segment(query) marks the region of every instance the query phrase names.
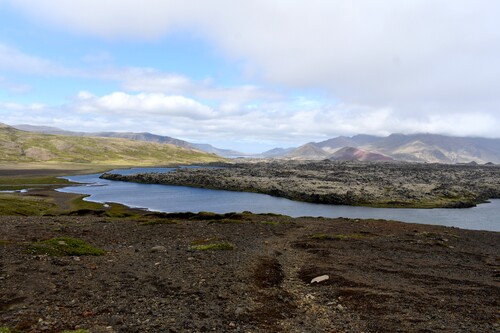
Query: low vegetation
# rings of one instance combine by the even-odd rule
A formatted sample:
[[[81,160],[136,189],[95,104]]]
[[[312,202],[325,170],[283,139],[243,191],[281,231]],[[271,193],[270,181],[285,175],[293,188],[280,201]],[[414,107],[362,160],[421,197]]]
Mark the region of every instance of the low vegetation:
[[[34,216],[39,216],[43,215],[52,214],[56,210],[57,206],[50,198],[46,198],[33,196],[22,196],[18,194],[8,194],[2,193],[0,196],[0,215],[11,215]]]
[[[231,244],[227,242],[220,242],[216,243],[202,244],[195,245],[191,245],[189,249],[197,251],[218,250],[233,250],[234,246]]]
[[[47,240],[31,244],[28,248],[29,253],[38,255],[43,254],[53,256],[86,256],[84,255],[96,256],[103,255],[105,252],[102,250],[94,247],[82,240],[68,237],[62,237],[58,238],[54,238]]]

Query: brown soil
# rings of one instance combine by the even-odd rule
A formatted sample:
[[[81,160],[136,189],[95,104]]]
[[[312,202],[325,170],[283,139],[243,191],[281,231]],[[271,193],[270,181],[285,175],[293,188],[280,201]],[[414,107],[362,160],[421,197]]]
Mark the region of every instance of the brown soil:
[[[144,213],[136,218],[112,219],[94,216],[20,217],[0,217],[0,325],[22,332],[60,332],[64,329],[84,328],[94,332],[497,332],[500,328],[499,308],[500,292],[500,233],[462,230],[454,228],[372,220],[292,218],[279,216],[242,214],[222,217],[184,214],[171,216],[160,214],[153,216]],[[54,237],[76,237],[105,250],[104,256],[56,257],[29,254],[27,244]],[[216,251],[194,251],[192,244],[210,244],[224,241],[234,245],[234,250]],[[312,285],[310,280],[326,273],[328,280]]]

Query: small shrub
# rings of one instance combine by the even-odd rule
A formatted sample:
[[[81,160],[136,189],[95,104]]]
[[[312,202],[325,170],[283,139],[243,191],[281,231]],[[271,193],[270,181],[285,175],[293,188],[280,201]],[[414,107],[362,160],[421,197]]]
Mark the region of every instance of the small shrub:
[[[73,238],[65,237],[59,238],[54,238],[44,241],[39,242],[32,244],[28,247],[28,251],[33,254],[43,254],[55,256],[79,256],[88,255],[97,256],[102,255],[105,253],[103,250],[96,248],[81,240]]]

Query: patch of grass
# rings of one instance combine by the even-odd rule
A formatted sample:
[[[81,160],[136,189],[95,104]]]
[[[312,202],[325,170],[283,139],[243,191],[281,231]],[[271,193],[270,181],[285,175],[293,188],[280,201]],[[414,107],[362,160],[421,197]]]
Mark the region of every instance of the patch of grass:
[[[11,333],[11,332],[10,328],[3,326],[1,327],[0,328],[0,333]]]
[[[65,215],[90,215],[105,216],[111,218],[139,218],[140,216],[137,212],[130,208],[121,204],[111,203],[105,208],[102,203],[97,203],[83,200],[87,195],[82,195],[77,197],[70,202],[71,209],[63,213]]]
[[[319,234],[314,234],[310,236],[310,238],[315,239],[323,240],[328,239],[333,239],[333,236],[323,233],[317,233]]]
[[[15,194],[0,194],[0,215],[11,215],[34,216],[39,216],[48,214],[52,214],[57,207],[57,205],[48,198],[31,196],[23,196]]]
[[[58,238],[53,238],[48,240],[35,243],[30,245],[28,248],[29,253],[34,254],[44,254],[54,256],[78,256],[89,255],[96,256],[103,255],[105,252],[102,250],[94,247],[84,241],[78,239],[67,237],[62,237]]]
[[[80,195],[70,201],[71,210],[80,210],[84,209],[93,210],[101,210],[103,209],[103,205],[99,203],[92,202],[83,200],[88,195]]]
[[[339,234],[334,236],[334,238],[339,240],[356,239],[361,239],[368,238],[368,236],[366,235],[361,234],[357,233],[352,233],[354,234]]]
[[[75,184],[67,180],[51,176],[26,177],[18,176],[12,177],[0,177],[0,190],[18,190],[25,189],[29,187],[46,185],[53,186],[62,185],[60,186]]]
[[[231,244],[227,242],[218,242],[220,243],[203,244],[197,245],[193,245],[189,248],[192,250],[200,251],[215,250],[233,250],[234,246]]]

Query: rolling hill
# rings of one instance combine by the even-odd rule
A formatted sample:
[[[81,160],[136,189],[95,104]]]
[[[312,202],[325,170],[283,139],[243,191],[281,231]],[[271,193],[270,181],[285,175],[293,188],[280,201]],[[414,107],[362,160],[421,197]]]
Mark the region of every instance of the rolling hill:
[[[162,143],[170,144],[184,148],[200,150],[211,154],[215,154],[224,157],[231,157],[244,156],[245,154],[237,151],[218,148],[209,144],[193,143],[167,136],[163,136],[145,132],[138,133],[132,132],[81,132],[67,131],[59,128],[46,126],[36,126],[24,124],[17,125],[13,125],[14,128],[25,131],[47,134],[52,134],[69,136],[90,137],[102,137],[121,138],[138,141]]]
[[[222,160],[219,156],[192,149],[184,148],[168,143],[162,143],[138,141],[120,138],[85,137],[61,135],[45,134],[22,131],[0,123],[0,163],[44,163],[48,164],[65,163],[80,163],[106,165],[133,165],[137,166],[154,165],[161,165],[179,163],[191,163],[208,162]]]

